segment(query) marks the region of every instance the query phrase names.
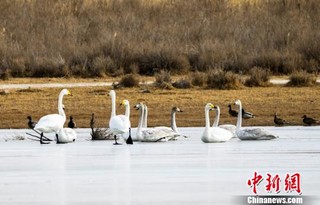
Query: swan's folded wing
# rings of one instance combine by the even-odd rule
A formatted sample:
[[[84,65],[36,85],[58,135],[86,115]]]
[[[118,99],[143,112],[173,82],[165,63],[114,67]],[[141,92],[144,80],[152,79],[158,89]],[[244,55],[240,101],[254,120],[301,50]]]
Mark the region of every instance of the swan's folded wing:
[[[230,131],[233,135],[233,137],[236,137],[236,126],[231,124],[225,124],[223,125],[219,125],[220,128]]]
[[[142,132],[140,133],[142,137],[142,141],[149,142],[167,141],[169,141],[168,140],[170,136],[165,132],[159,129],[149,128],[145,129],[143,129],[139,132]]]
[[[34,129],[39,131],[42,132],[56,132],[58,129],[63,127],[65,120],[61,115],[57,114],[52,114],[48,115],[41,117],[39,121],[36,125]]]
[[[243,129],[239,131],[236,132],[237,135],[239,139],[244,140],[269,140],[277,138],[278,137],[271,134],[271,133],[263,129],[259,128],[256,128],[252,129]]]

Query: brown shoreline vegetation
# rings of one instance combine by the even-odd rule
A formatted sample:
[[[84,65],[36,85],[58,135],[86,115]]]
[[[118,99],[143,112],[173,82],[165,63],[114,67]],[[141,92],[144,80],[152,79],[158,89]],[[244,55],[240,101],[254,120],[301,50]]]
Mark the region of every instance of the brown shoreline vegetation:
[[[118,100],[126,98],[133,104],[145,100],[150,108],[150,125],[169,125],[170,106],[178,106],[185,111],[177,116],[178,126],[203,126],[203,108],[205,103],[211,102],[220,106],[222,112],[221,123],[235,123],[235,119],[229,117],[226,106],[239,98],[247,110],[252,112],[258,117],[244,121],[244,125],[273,125],[273,116],[274,112],[295,125],[302,124],[301,116],[305,114],[319,119],[319,86],[316,81],[320,66],[320,5],[318,0],[199,0],[127,0],[123,1],[105,0],[13,0],[0,2],[0,78],[3,83],[28,83],[59,82],[77,82],[80,77],[82,82],[106,81],[116,82]],[[36,121],[43,115],[57,112],[56,103],[60,88],[11,90],[0,95],[1,124],[0,128],[19,128],[26,127],[26,117],[31,114]],[[73,115],[79,127],[88,127],[91,113],[94,112],[101,127],[107,127],[110,114],[110,100],[107,95],[110,87],[90,87],[86,88],[70,88],[75,97],[65,98],[66,113]],[[290,81],[286,86],[270,85],[270,76],[287,75]],[[156,81],[153,86],[141,86],[138,82]],[[134,126],[137,122],[137,113],[132,110],[132,120]],[[152,93],[142,93],[142,89],[149,89]]]
[[[236,123],[236,118],[229,117],[227,105],[234,102],[237,98],[241,100],[245,109],[255,114],[256,118],[243,121],[245,126],[274,126],[273,121],[273,113],[278,112],[279,116],[287,120],[291,125],[302,125],[302,116],[305,114],[318,119],[320,111],[320,86],[304,87],[271,86],[269,87],[256,87],[233,90],[218,90],[197,88],[183,89],[160,89],[153,86],[149,86],[150,93],[142,93],[144,87],[124,88],[116,90],[117,96],[117,113],[124,113],[124,109],[118,105],[120,100],[127,99],[131,102],[131,119],[133,127],[137,126],[138,118],[138,113],[132,108],[135,104],[141,101],[146,102],[149,108],[149,126],[164,125],[170,126],[170,110],[172,106],[178,106],[185,112],[177,114],[177,123],[179,127],[200,126],[204,126],[204,105],[208,102],[221,106],[221,123]],[[27,128],[27,116],[31,115],[34,120],[38,120],[41,116],[53,113],[57,113],[57,98],[61,88],[45,88],[41,89],[25,89],[11,90],[7,95],[0,95],[0,99],[1,119],[0,128]],[[67,96],[64,99],[67,117],[73,115],[78,127],[89,127],[91,113],[95,113],[98,127],[108,127],[108,123],[111,111],[111,101],[108,93],[111,87],[83,87],[68,89],[74,94],[71,97]],[[211,115],[213,120],[213,112]]]
[[[127,0],[123,1],[103,0],[51,0],[47,1],[39,0],[13,0],[0,2],[0,74],[4,80],[8,77],[91,77],[118,76],[129,74],[153,75],[161,70],[169,71],[173,74],[182,74],[198,71],[207,73],[217,69],[238,74],[249,74],[253,68],[258,67],[267,70],[273,75],[289,74],[302,70],[311,73],[319,71],[320,59],[320,5],[318,0],[271,0],[267,1],[255,0],[143,0]],[[247,84],[251,86],[257,84],[253,80]],[[231,78],[233,74],[227,73]]]

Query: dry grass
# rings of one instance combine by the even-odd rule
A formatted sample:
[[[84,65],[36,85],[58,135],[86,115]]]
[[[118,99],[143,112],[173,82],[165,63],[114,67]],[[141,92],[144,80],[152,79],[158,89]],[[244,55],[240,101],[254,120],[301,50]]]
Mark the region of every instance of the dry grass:
[[[221,123],[235,123],[237,119],[229,117],[226,106],[237,98],[241,99],[245,109],[253,113],[258,117],[244,121],[244,125],[273,125],[273,115],[276,111],[284,118],[293,124],[302,124],[301,117],[304,114],[319,118],[320,112],[320,87],[302,88],[281,87],[273,86],[275,87],[255,88],[248,88],[237,90],[206,90],[193,88],[186,90],[174,89],[176,90],[169,90],[151,89],[151,93],[143,94],[139,88],[129,88],[117,90],[117,102],[123,99],[130,99],[131,106],[140,101],[145,101],[148,105],[150,111],[149,120],[149,126],[162,125],[170,126],[170,110],[172,106],[178,106],[185,111],[177,115],[177,122],[178,126],[204,126],[204,106],[208,101],[221,106]],[[0,95],[1,122],[0,128],[27,128],[27,121],[26,117],[30,115],[37,121],[41,116],[52,113],[57,113],[57,97],[61,89],[57,88],[43,89],[34,92],[22,92],[13,90],[7,95]],[[97,117],[97,127],[107,127],[111,110],[111,101],[106,94],[110,88],[102,87],[91,87],[87,88],[74,88],[70,89],[74,96],[66,96],[63,102],[65,106],[67,116],[73,115],[78,127],[89,127],[91,113],[95,113]],[[132,109],[131,116],[132,126],[137,126],[138,113]],[[117,104],[117,113],[123,113],[124,109]]]
[[[316,80],[317,80],[316,76],[313,75],[304,71],[297,71],[299,72],[295,72],[290,76],[290,80],[287,85],[289,86],[296,87],[301,87],[312,86],[316,84]]]
[[[122,1],[100,0],[52,0],[48,1],[38,0],[11,0],[0,2],[0,70],[10,69],[12,77],[49,77],[70,76],[91,77],[118,76],[129,72],[147,75],[152,75],[159,69],[169,70],[172,74],[198,70],[205,71],[209,68],[222,68],[228,71],[247,73],[251,67],[258,66],[269,70],[274,74],[289,74],[296,69],[302,69],[310,71],[317,71],[320,66],[320,32],[319,28],[320,16],[320,5],[318,0],[273,0],[269,1],[257,0],[210,0],[206,1],[190,0],[126,0]]]
[[[251,87],[256,87],[254,86],[263,87],[268,86],[271,84],[269,83],[270,77],[270,73],[269,71],[262,68],[257,67],[253,67],[250,72],[250,76],[249,78],[245,80],[245,85]]]

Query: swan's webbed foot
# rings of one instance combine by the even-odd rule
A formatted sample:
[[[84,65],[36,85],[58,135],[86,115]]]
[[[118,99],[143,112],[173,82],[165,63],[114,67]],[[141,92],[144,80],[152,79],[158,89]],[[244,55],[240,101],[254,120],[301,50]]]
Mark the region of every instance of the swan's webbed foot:
[[[39,139],[40,143],[41,144],[49,144],[49,142],[44,142],[43,139],[43,133],[41,133],[40,136],[40,141]]]
[[[44,141],[52,141],[52,140],[43,135],[43,133],[41,133],[40,134],[37,130],[33,129],[32,130],[41,136],[41,134],[42,134],[43,140]],[[35,136],[30,134],[29,134],[31,136]]]
[[[126,144],[133,144],[133,141],[131,135],[131,128],[129,128],[129,136],[127,140],[126,139]]]
[[[117,142],[117,138],[115,134],[114,137],[115,143],[112,145],[122,145],[122,144]]]

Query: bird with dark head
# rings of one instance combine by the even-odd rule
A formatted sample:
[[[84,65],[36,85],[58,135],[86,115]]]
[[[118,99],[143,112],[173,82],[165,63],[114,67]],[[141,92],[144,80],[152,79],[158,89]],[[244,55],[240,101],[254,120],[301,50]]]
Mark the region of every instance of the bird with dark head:
[[[32,121],[32,117],[30,116],[29,116],[26,118],[30,121],[28,121],[28,126],[30,129],[34,129],[34,128],[37,123],[38,122]]]
[[[230,115],[230,116],[235,117],[239,116],[238,115],[238,112],[236,110],[232,110],[231,104],[228,105],[229,111],[228,111]]]
[[[287,122],[287,121],[281,118],[279,118],[277,112],[275,112],[274,115],[274,122],[276,126],[282,126],[290,123]]]
[[[242,118],[245,119],[255,118],[255,115],[252,113],[245,111],[242,107]]]
[[[309,126],[319,124],[319,120],[314,119],[310,117],[308,117],[305,115],[302,116],[303,120],[303,124],[304,123]]]
[[[71,128],[76,128],[76,123],[74,121],[72,116],[70,116],[70,120],[68,124],[68,127]]]
[[[255,116],[254,114],[246,111],[242,108],[242,117],[243,119],[247,119],[254,118]],[[229,111],[228,111],[230,115],[230,116],[235,117],[239,116],[238,115],[238,112],[236,110],[232,110],[231,104],[229,104],[228,107],[229,107]]]

